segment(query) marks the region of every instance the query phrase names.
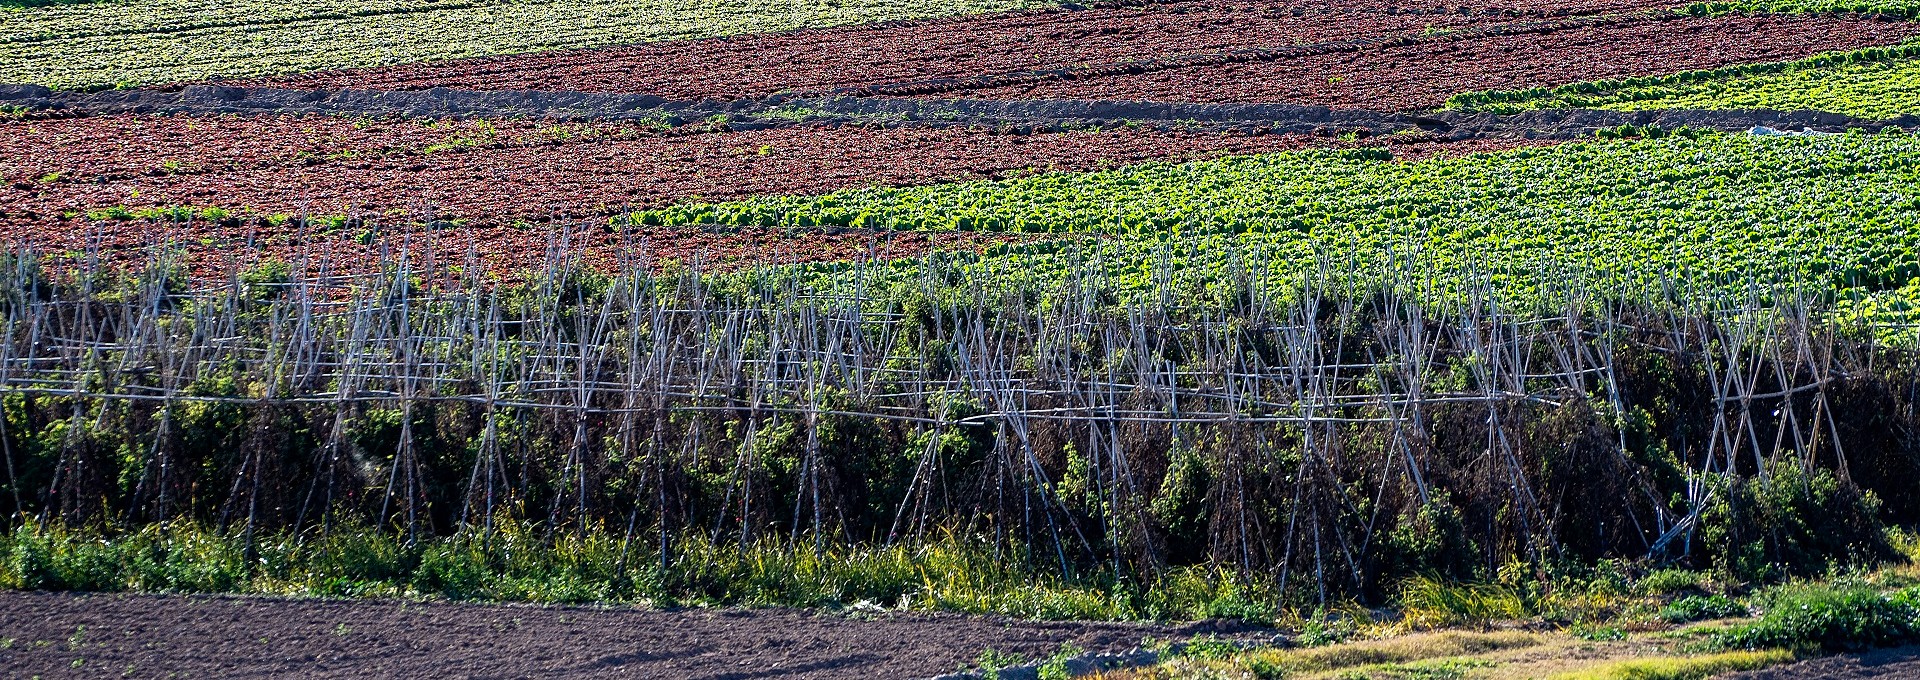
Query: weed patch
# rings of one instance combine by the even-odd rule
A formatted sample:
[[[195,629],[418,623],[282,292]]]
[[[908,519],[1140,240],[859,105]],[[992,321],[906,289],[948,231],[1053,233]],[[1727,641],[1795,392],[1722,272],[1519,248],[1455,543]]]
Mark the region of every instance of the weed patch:
[[[1717,633],[1709,638],[1709,647],[1753,650],[1775,648],[1830,652],[1906,643],[1920,638],[1920,588],[1912,588],[1892,594],[1883,594],[1869,587],[1857,585],[1796,585],[1779,588],[1763,597],[1764,612],[1758,620]]]
[[[1711,619],[1739,617],[1747,614],[1747,608],[1723,596],[1687,596],[1674,601],[1660,610],[1659,617],[1667,622],[1676,624]]]

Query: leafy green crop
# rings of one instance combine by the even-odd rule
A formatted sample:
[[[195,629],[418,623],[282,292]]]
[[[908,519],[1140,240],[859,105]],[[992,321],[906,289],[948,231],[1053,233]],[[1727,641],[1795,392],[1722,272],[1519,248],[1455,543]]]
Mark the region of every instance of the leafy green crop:
[[[1377,152],[1326,150],[1137,166],[1093,173],[1051,173],[1016,179],[908,188],[865,188],[812,197],[767,197],[723,204],[687,204],[630,215],[635,223],[1092,233],[1126,238],[1100,256],[1117,277],[1149,271],[1167,241],[1193,244],[1180,263],[1198,277],[1226,276],[1227,252],[1260,254],[1267,282],[1283,286],[1330,253],[1339,257],[1335,272],[1376,272],[1390,260],[1410,261],[1431,270],[1436,286],[1461,284],[1477,272],[1513,293],[1556,284],[1567,270],[1619,278],[1644,290],[1663,281],[1794,281],[1877,290],[1898,288],[1920,274],[1920,138],[1899,134],[1788,138],[1709,133],[1650,139],[1590,142],[1407,163],[1383,162]],[[976,265],[1003,268],[1013,277],[1044,277],[1056,255],[1007,254]]]
[[[1920,17],[1920,3],[1913,0],[1744,0],[1716,1],[1691,3],[1680,10],[1691,14],[1707,16],[1734,13],[1809,13],[1877,15],[1912,18]]]
[[[464,57],[708,37],[1048,6],[1044,0],[567,0],[429,0],[425,2],[318,0],[215,2],[208,0],[127,0],[123,2],[38,7],[0,16],[0,82],[42,84],[71,89],[203,79],[210,76],[247,77],[336,68],[373,66]]]
[[[1891,118],[1920,112],[1920,44],[1911,43],[1900,46],[1824,54],[1796,61],[1746,65],[1641,78],[1585,82],[1550,88],[1464,93],[1449,99],[1447,108],[1497,113],[1556,108],[1585,108],[1614,110],[1725,109],[1819,110],[1870,118]]]

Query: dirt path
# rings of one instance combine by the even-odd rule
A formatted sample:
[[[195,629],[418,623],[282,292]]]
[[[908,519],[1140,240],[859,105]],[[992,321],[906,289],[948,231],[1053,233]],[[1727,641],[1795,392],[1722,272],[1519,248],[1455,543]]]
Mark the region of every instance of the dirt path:
[[[1123,650],[1137,645],[1144,635],[1170,636],[1196,631],[1128,624],[1034,623],[982,617],[882,615],[868,619],[780,610],[690,610],[680,611],[216,597],[100,595],[0,592],[0,677],[220,677],[397,677],[476,678],[561,677],[733,678],[922,678],[950,672],[988,648],[1041,656],[1069,641],[1089,650]]]
[[[1795,680],[1834,679],[1838,680],[1875,679],[1903,679],[1920,678],[1920,645],[1880,650],[1857,654],[1818,658],[1758,671],[1723,676],[1722,680]]]

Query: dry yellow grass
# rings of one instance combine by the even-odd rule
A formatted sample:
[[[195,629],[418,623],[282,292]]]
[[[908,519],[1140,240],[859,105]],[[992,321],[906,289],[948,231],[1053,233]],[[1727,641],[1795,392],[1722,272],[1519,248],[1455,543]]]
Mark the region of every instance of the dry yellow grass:
[[[1674,656],[1614,662],[1553,676],[1553,680],[1700,680],[1723,673],[1758,669],[1792,660],[1794,655],[1784,650],[1732,652],[1700,656],[1680,657]]]
[[[1514,632],[1477,633],[1449,631],[1416,634],[1307,649],[1256,651],[1227,661],[1177,660],[1149,668],[1110,672],[1095,676],[1103,680],[1383,680],[1435,679],[1514,680],[1698,680],[1723,672],[1759,668],[1793,659],[1786,651],[1740,652],[1692,656],[1677,653],[1678,641],[1664,636],[1633,636],[1624,640],[1590,642],[1567,635]]]
[[[1095,676],[1104,680],[1144,680],[1168,678],[1259,678],[1254,669],[1265,671],[1267,677],[1309,678],[1366,672],[1369,668],[1445,659],[1463,659],[1503,650],[1520,649],[1541,644],[1542,636],[1523,632],[1501,632],[1483,633],[1448,631],[1416,634],[1313,648],[1265,650],[1242,655],[1229,661],[1179,660],[1150,668],[1111,672]]]

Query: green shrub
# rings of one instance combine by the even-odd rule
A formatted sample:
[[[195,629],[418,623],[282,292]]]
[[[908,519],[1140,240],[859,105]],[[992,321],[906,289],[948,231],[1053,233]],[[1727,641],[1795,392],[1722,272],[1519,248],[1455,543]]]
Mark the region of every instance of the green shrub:
[[[1879,502],[1869,494],[1863,494],[1825,470],[1805,473],[1795,461],[1782,461],[1769,467],[1769,474],[1732,482],[1722,478],[1715,502],[1701,513],[1702,543],[1716,569],[1735,580],[1762,581],[1823,573],[1836,563],[1874,564],[1898,558],[1878,518]]]
[[[1703,620],[1739,617],[1747,615],[1747,608],[1723,596],[1689,596],[1678,599],[1662,608],[1659,613],[1661,619],[1677,624]]]
[[[1726,649],[1757,649],[1780,648],[1836,651],[1899,644],[1920,639],[1920,589],[1909,589],[1889,596],[1864,586],[1798,585],[1775,590],[1765,597],[1764,612],[1757,621],[1715,634],[1709,640],[1710,646]]]
[[[1433,499],[1406,512],[1381,542],[1381,579],[1390,582],[1418,575],[1430,575],[1453,579],[1471,578],[1480,548],[1466,537],[1463,516],[1444,492],[1436,495]]]

